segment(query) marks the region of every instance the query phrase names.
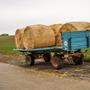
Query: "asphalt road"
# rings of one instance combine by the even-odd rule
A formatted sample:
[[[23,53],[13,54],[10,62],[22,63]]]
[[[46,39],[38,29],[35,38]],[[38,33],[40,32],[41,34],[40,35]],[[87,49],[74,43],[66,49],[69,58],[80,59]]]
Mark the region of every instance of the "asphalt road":
[[[34,73],[32,73],[25,68],[20,67],[11,65],[10,64],[0,63],[0,90],[90,90],[90,82],[86,80],[76,80],[69,78],[71,79],[63,78],[61,80],[61,78],[49,76],[47,77],[42,76],[44,75],[40,75],[40,76]]]

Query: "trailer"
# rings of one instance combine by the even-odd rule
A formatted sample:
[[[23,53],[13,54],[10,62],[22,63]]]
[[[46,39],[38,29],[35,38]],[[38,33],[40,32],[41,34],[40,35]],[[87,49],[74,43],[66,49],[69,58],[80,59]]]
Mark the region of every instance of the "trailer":
[[[82,52],[82,49],[86,49],[90,47],[90,31],[88,30],[83,31],[85,30],[81,31],[77,31],[69,32],[63,32],[61,33],[62,39],[62,46],[60,47],[56,46],[50,47],[41,48],[27,49],[14,49],[21,52],[25,55],[26,59],[26,63],[30,65],[30,66],[34,65],[35,61],[35,59],[39,57],[39,58],[42,57],[44,58],[45,62],[51,62],[52,66],[56,69],[58,69],[62,68],[65,62],[69,63],[73,63],[77,65],[79,65],[83,64],[84,54],[84,52]]]

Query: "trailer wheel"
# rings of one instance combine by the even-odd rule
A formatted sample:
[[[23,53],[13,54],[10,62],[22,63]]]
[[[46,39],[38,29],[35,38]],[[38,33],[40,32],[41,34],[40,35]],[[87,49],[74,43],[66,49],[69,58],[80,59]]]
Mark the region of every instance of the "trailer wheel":
[[[84,56],[82,53],[79,57],[77,56],[73,58],[73,60],[76,66],[77,65],[82,65],[84,61],[83,62]]]
[[[26,55],[26,65],[28,65],[33,66],[35,62],[35,57],[32,55]]]
[[[51,57],[50,53],[47,53],[43,55],[43,57],[45,61],[46,62],[50,62]]]
[[[63,66],[62,60],[58,57],[57,56],[53,56],[51,59],[51,63],[54,68],[57,69],[61,69]]]

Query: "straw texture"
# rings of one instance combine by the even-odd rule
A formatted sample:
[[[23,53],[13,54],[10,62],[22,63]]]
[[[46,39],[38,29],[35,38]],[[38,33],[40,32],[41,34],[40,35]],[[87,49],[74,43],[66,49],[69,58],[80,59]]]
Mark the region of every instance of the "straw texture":
[[[24,42],[23,43],[25,48],[27,49],[36,48],[40,48],[44,47],[53,46],[55,45],[55,35],[52,29],[47,26],[43,25],[38,25],[40,24],[36,25],[27,26],[24,31],[24,35],[23,40]]]
[[[20,48],[23,49],[24,47],[23,42],[23,38],[24,28],[20,29],[17,29],[15,33],[15,39],[16,47],[20,49]]]
[[[60,30],[62,26],[62,24],[55,24],[48,26],[51,27],[53,30],[55,34],[55,42],[57,46],[61,46],[61,38],[60,40],[61,37]]]

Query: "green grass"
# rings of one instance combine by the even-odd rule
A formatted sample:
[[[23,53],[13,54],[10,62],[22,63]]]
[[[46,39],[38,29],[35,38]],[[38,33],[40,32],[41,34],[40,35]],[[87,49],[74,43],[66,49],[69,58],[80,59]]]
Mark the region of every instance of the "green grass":
[[[0,36],[0,53],[9,54],[16,54],[16,52],[12,50],[15,48],[14,37],[15,36]]]
[[[87,52],[83,54],[85,55],[85,61],[90,62],[90,48],[86,49],[81,50],[83,51],[87,50]]]

